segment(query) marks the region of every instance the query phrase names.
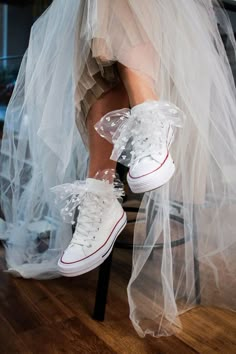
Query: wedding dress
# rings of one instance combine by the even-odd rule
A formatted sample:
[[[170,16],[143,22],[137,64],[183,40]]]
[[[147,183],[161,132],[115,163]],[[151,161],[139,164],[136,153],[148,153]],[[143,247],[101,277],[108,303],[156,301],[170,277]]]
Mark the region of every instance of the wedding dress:
[[[160,188],[144,194],[135,226],[132,271],[127,291],[130,310],[130,318],[139,336],[149,334],[156,336],[171,335],[181,328],[181,315],[201,301],[202,305],[219,306],[235,310],[235,280],[236,270],[235,257],[236,215],[236,90],[232,72],[221,35],[225,36],[231,55],[230,61],[235,62],[236,44],[229,18],[216,0],[54,0],[51,5],[34,24],[31,30],[29,45],[22,62],[13,94],[7,109],[0,155],[0,172],[1,206],[5,219],[1,221],[1,236],[5,246],[8,271],[15,275],[27,278],[49,279],[59,276],[57,265],[58,259],[72,237],[71,224],[64,222],[54,202],[54,196],[50,189],[54,186],[86,178],[88,159],[86,116],[90,107],[100,95],[120,83],[115,63],[119,62],[133,70],[146,76],[160,99],[173,103],[183,111],[186,117],[183,127],[178,130],[172,150],[176,171],[170,182]]]

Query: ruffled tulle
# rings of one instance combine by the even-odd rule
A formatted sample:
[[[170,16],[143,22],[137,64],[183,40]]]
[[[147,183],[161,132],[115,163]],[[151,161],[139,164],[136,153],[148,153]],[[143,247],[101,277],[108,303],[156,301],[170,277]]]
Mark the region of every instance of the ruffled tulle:
[[[232,295],[235,287],[236,173],[236,91],[232,73],[219,30],[226,35],[231,48],[231,61],[235,62],[236,46],[232,29],[226,13],[220,9],[216,0],[112,0],[54,0],[51,6],[32,27],[28,49],[23,59],[13,95],[7,110],[1,148],[0,182],[1,190],[1,204],[5,217],[5,226],[1,236],[5,241],[7,266],[10,271],[27,278],[48,278],[58,276],[56,264],[61,252],[71,239],[71,227],[63,221],[54,203],[50,187],[86,178],[88,160],[86,120],[85,112],[95,99],[118,81],[114,70],[104,87],[95,74],[104,75],[104,68],[112,67],[118,61],[143,77],[161,99],[175,104],[187,116],[183,128],[179,129],[172,147],[172,156],[177,167],[175,175],[167,185],[144,195],[134,232],[134,244],[144,245],[140,248],[134,247],[132,273],[128,287],[128,296],[131,320],[140,337],[149,334],[156,336],[169,335],[181,327],[180,315],[198,303],[235,309],[235,299]]]
[[[123,184],[120,180],[118,175],[111,168],[106,170],[98,171],[94,177],[94,178],[105,182],[103,186],[100,186],[100,190],[94,186],[88,185],[87,180],[77,180],[72,183],[66,183],[49,188],[55,195],[54,201],[59,211],[63,221],[67,223],[75,224],[76,214],[80,208],[81,205],[89,189],[89,193],[106,194],[106,197],[112,201],[113,198],[119,199],[122,204],[122,198],[125,194]]]
[[[95,124],[95,128],[99,135],[114,145],[110,159],[111,159],[120,163],[128,167],[136,161],[133,160],[142,158],[142,152],[138,152],[136,157],[134,150],[134,141],[142,140],[142,136],[148,136],[157,141],[162,133],[159,127],[163,126],[163,122],[167,122],[174,128],[178,127],[179,128],[183,126],[184,119],[186,118],[184,113],[175,105],[169,102],[163,101],[155,101],[147,100],[139,106],[139,112],[138,116],[133,110],[124,109],[112,111],[103,116],[99,122]],[[140,123],[145,120],[145,125]],[[174,130],[172,135],[175,135],[176,130]],[[146,152],[144,152],[144,156],[146,156]]]

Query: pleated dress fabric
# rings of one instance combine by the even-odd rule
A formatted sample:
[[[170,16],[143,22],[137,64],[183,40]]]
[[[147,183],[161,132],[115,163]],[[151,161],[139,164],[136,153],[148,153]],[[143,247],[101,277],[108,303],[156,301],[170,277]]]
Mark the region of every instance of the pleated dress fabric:
[[[156,190],[144,194],[135,226],[132,271],[127,291],[130,310],[130,319],[139,335],[167,336],[181,330],[181,314],[199,304],[224,307],[235,311],[235,281],[236,177],[236,91],[233,76],[219,31],[226,35],[235,61],[236,46],[231,25],[226,13],[219,6],[218,1],[208,0],[73,0],[54,0],[52,4],[32,27],[29,45],[22,62],[13,94],[7,110],[0,156],[0,171],[1,205],[5,218],[4,229],[1,236],[4,241],[8,271],[15,275],[27,278],[47,279],[59,276],[56,263],[63,249],[67,246],[72,236],[71,225],[63,222],[57,209],[50,188],[56,185],[86,178],[88,162],[88,133],[86,127],[86,120],[89,109],[103,93],[118,85],[120,81],[117,69],[118,62],[126,66],[144,79],[145,84],[151,85],[159,98],[174,103],[185,113],[186,119],[182,128],[178,130],[171,151],[176,167],[175,174],[169,183]]]

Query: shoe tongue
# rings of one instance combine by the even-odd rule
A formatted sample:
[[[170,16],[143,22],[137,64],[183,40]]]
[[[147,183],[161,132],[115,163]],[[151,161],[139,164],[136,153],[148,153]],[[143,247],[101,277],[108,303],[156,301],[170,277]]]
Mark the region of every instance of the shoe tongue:
[[[93,178],[87,178],[86,181],[87,187],[88,185],[89,190],[94,191],[99,193],[108,192],[110,191],[111,193],[113,190],[113,184],[111,184],[107,181],[97,179]]]
[[[154,156],[146,156],[141,158],[140,158],[137,163],[137,164],[136,168],[137,166],[139,169],[139,164],[145,163],[145,166],[148,168],[146,169],[154,168],[156,167],[156,163],[159,162],[157,158]]]
[[[157,163],[161,164],[161,162],[165,159],[166,155],[166,151],[165,153],[161,154],[162,155],[154,154],[147,156],[145,156],[140,158],[137,163],[137,167],[142,163],[144,162],[147,169],[155,168]]]

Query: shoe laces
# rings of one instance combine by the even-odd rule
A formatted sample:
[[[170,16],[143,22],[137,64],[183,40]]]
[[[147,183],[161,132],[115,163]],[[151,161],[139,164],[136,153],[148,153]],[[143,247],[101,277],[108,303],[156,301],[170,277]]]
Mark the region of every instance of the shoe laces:
[[[105,181],[100,188],[88,186],[86,182],[77,180],[72,183],[67,183],[55,186],[51,188],[51,191],[55,193],[55,203],[60,210],[60,214],[64,222],[76,224],[74,233],[70,245],[78,244],[82,246],[86,246],[91,247],[91,244],[95,237],[101,223],[104,212],[113,201],[117,199],[120,200],[125,195],[123,185],[118,180],[114,180],[113,185],[109,186],[109,182]],[[75,213],[76,209],[79,212],[75,222]]]
[[[145,121],[145,125],[138,117],[134,117],[135,120],[134,127],[132,130],[133,139],[131,143],[132,147],[131,156],[131,160],[130,164],[134,165],[138,163],[143,158],[147,157],[151,157],[161,164],[162,160],[163,152],[166,151],[168,144],[167,138],[168,136],[168,131],[170,127],[170,122],[168,121],[155,119],[154,123],[154,117],[149,114],[149,118],[146,114]]]
[[[79,212],[77,219],[75,230],[71,241],[70,245],[79,245],[84,246],[91,247],[93,242],[96,240],[96,235],[99,230],[102,221],[104,210],[108,204],[108,198],[96,195],[97,194],[87,192],[84,197],[84,199],[81,203],[77,208]]]
[[[133,165],[138,162],[144,157],[149,156],[161,163],[163,159],[163,154],[172,144],[176,128],[182,127],[187,115],[174,104],[170,102],[162,100],[160,101],[153,101],[149,100],[141,104],[136,106],[129,111],[127,110],[123,111],[123,110],[111,112],[108,117],[104,116],[104,127],[99,127],[103,129],[103,133],[108,130],[106,119],[108,119],[112,127],[112,142],[114,146],[111,157],[112,160],[115,160],[127,166]],[[172,128],[172,132],[168,130]]]

